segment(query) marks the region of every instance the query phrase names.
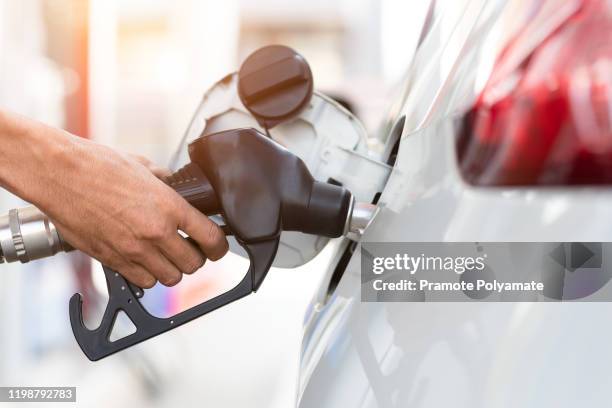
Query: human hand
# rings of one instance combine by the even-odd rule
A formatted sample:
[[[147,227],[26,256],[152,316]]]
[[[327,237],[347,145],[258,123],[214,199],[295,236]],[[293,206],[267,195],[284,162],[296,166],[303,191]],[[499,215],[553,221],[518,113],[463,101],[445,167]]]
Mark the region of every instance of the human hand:
[[[193,273],[203,265],[206,257],[216,261],[227,252],[228,243],[220,228],[186,201],[176,192],[156,177],[165,175],[165,170],[155,167],[146,158],[135,159],[104,146],[37,123],[29,123],[24,138],[36,137],[37,143],[27,143],[28,171],[22,172],[18,178],[4,183],[11,191],[34,204],[49,216],[66,242],[115,270],[140,287],[151,288],[157,281],[169,287],[179,282],[184,274]],[[179,230],[189,235],[200,247],[195,247],[179,234]]]

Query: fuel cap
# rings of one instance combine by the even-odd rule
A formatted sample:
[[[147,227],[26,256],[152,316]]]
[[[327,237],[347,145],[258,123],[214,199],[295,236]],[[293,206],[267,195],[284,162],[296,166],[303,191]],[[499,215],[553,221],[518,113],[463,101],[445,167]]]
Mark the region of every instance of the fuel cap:
[[[243,104],[263,127],[270,128],[299,114],[309,104],[313,91],[313,79],[311,70],[306,60],[301,55],[291,48],[280,45],[262,47],[250,55],[243,63],[238,74],[238,93]]]

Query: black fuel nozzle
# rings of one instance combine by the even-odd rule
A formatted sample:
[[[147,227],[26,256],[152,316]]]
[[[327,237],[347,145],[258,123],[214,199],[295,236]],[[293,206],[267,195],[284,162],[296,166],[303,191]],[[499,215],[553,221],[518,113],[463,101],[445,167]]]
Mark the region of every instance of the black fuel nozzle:
[[[138,300],[142,295],[142,290],[129,285],[121,275],[104,266],[109,295],[109,300],[99,328],[90,331],[83,323],[81,294],[75,294],[70,301],[70,317],[72,329],[78,344],[90,360],[98,360],[174,328],[258,290],[272,264],[278,248],[281,231],[297,231],[337,238],[345,233],[353,205],[353,196],[343,187],[315,181],[302,160],[256,130],[248,128],[225,131],[200,137],[189,145],[190,163],[167,178],[166,182],[195,207],[207,215],[221,214],[231,232],[248,254],[250,267],[242,281],[229,291],[169,318],[158,318],[148,313]],[[125,312],[136,328],[136,333],[112,342],[109,337],[119,311]]]
[[[226,131],[200,137],[189,145],[190,164],[175,173],[174,178],[184,173],[190,174],[192,182],[189,187],[170,181],[170,185],[176,189],[193,205],[206,214],[221,213],[236,236],[245,241],[260,240],[278,236],[281,231],[297,231],[329,237],[343,236],[352,199],[351,193],[343,187],[316,181],[301,159],[253,128],[245,128]]]
[[[302,160],[255,129],[245,128],[225,131],[200,137],[189,144],[189,155],[191,162],[169,177],[166,182],[195,207],[207,215],[222,214],[228,228],[240,243],[264,242],[278,239],[282,231],[297,231],[329,237],[341,237],[346,231],[353,202],[352,194],[344,187],[316,181]],[[255,276],[254,289],[258,288],[266,273],[261,276]]]

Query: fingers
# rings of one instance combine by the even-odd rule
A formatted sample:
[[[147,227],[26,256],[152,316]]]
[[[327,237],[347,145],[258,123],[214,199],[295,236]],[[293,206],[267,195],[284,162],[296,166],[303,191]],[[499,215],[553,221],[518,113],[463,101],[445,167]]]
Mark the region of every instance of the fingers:
[[[165,239],[158,250],[153,249],[146,251],[146,255],[140,259],[140,264],[130,264],[129,266],[122,268],[119,272],[127,278],[131,282],[143,288],[151,288],[158,281],[166,286],[173,286],[177,284],[181,281],[183,273],[188,274],[192,274],[203,266],[205,262],[204,254],[177,233],[173,235]]]
[[[206,216],[190,205],[186,201],[181,210],[181,216],[178,228],[188,234],[192,239],[196,241],[208,258],[214,261],[218,260],[226,254],[228,250],[228,243],[226,238],[220,227]]]
[[[216,224],[185,201],[181,199],[178,209],[174,214],[179,220],[172,229],[167,225],[149,223],[145,231],[136,235],[140,237],[138,245],[126,245],[126,250],[122,252],[129,255],[128,261],[141,267],[132,266],[121,271],[128,280],[142,287],[150,287],[154,284],[156,279],[165,286],[174,286],[181,281],[183,273],[188,274],[193,273],[202,267],[207,256],[214,261],[220,258],[228,251],[228,243],[221,229]],[[188,234],[197,246],[189,242],[179,234],[177,228]]]
[[[192,274],[203,266],[205,262],[205,256],[201,251],[177,233],[168,237],[162,244],[160,248],[167,259],[168,259],[183,273],[188,274]]]
[[[159,280],[159,282],[166,286],[173,286],[177,284],[182,280],[182,272],[160,252],[157,250],[151,250],[146,257],[141,262],[142,267]]]
[[[118,268],[117,272],[121,273],[127,280],[136,285],[142,288],[147,289],[153,287],[157,283],[157,279],[145,269],[141,266],[137,264],[130,264],[124,267]]]

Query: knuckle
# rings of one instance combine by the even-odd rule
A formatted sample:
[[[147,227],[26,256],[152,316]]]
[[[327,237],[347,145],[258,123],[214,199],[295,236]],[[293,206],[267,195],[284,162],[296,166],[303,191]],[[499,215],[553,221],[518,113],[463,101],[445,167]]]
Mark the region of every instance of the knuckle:
[[[212,260],[215,261],[219,259],[224,255],[227,250],[227,242],[224,238],[219,227],[215,223],[211,223],[209,227],[207,236],[208,240],[208,244],[212,247],[207,252],[208,257]]]
[[[209,226],[208,231],[207,237],[209,241],[211,244],[215,244],[219,239],[219,234],[220,234],[218,226],[213,222],[211,222]]]
[[[203,266],[205,262],[205,258],[201,257],[196,257],[188,263],[185,273],[189,274],[193,274]]]
[[[138,285],[144,289],[149,289],[153,287],[157,283],[157,279],[151,276],[147,276],[149,277],[143,277],[138,284]]]
[[[180,274],[174,274],[170,276],[164,277],[163,281],[161,282],[166,286],[171,287],[177,285],[182,279],[182,274],[178,273]]]
[[[127,242],[123,244],[122,251],[125,254],[130,258],[132,259],[136,259],[140,258],[143,254],[144,253],[144,249],[142,245],[137,241],[130,241],[132,242]]]
[[[142,288],[148,289],[154,286],[158,281],[152,276],[143,271],[132,266],[126,265],[122,265],[117,268],[112,270],[116,270],[130,282]]]
[[[159,223],[153,223],[147,227],[143,235],[144,238],[150,241],[158,241],[164,239],[168,234],[168,229],[163,224]]]

